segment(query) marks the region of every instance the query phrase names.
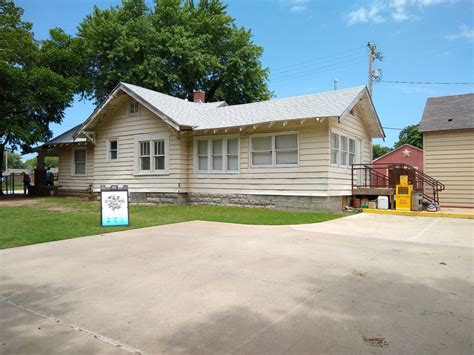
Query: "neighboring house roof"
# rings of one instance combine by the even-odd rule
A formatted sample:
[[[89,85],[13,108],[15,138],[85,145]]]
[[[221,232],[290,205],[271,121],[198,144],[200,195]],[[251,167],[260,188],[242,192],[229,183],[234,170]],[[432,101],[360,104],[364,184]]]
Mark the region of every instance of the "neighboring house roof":
[[[85,142],[87,138],[74,138],[74,135],[82,125],[81,123],[58,136],[47,142],[49,143],[46,144],[59,144],[77,142]]]
[[[322,93],[229,106],[226,102],[202,103],[196,103],[181,99],[138,86],[126,83],[120,83],[104,101],[89,117],[83,124],[48,142],[49,145],[59,139],[73,139],[83,133],[93,129],[96,122],[102,111],[106,110],[106,106],[110,103],[119,95],[125,93],[132,97],[176,129],[198,130],[228,128],[281,121],[332,117],[339,118],[349,111],[363,98],[368,98],[366,101],[372,113],[371,132],[374,137],[385,138],[383,130],[366,87],[357,87]]]
[[[377,158],[372,161],[373,163],[383,158],[393,154],[404,148],[410,147],[410,148],[423,152],[423,150],[410,144],[403,144],[403,145],[397,148],[393,149],[389,152]]]
[[[12,174],[20,174],[24,172],[28,174],[30,174],[34,171],[27,169],[21,169],[11,168],[13,169],[8,169],[3,172],[2,175],[5,176],[10,176]]]
[[[467,94],[439,97],[428,98],[419,128],[420,132],[439,131],[449,130],[472,129],[474,128],[474,93]]]

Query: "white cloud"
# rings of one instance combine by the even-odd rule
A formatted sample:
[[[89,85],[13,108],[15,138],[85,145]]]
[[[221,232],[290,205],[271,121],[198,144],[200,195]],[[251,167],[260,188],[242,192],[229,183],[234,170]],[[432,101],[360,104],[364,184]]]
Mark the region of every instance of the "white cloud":
[[[469,28],[467,25],[463,24],[459,27],[459,31],[457,33],[446,35],[445,38],[449,40],[465,39],[468,40],[474,40],[474,30],[473,28]]]
[[[386,20],[381,14],[385,7],[383,3],[376,1],[369,7],[361,7],[349,13],[347,19],[347,24],[352,25],[358,23],[369,23],[367,22],[380,23]]]
[[[288,8],[290,12],[297,13],[301,13],[306,11],[311,1],[312,0],[282,0],[281,2],[284,6]]]
[[[381,23],[390,20],[390,19],[396,22],[402,22],[410,19],[414,19],[413,11],[417,8],[419,9],[443,3],[449,0],[372,0],[372,3],[360,7],[348,13],[346,17],[346,21],[348,25],[353,25],[359,23]]]

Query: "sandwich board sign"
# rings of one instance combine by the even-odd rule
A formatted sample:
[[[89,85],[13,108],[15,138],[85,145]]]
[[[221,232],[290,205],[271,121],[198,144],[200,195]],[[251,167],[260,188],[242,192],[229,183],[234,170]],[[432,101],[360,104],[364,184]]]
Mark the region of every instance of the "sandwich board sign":
[[[102,185],[100,191],[100,213],[101,225],[102,227],[113,226],[129,226],[129,210],[128,187],[126,184],[120,188],[116,185],[112,185],[109,187]]]

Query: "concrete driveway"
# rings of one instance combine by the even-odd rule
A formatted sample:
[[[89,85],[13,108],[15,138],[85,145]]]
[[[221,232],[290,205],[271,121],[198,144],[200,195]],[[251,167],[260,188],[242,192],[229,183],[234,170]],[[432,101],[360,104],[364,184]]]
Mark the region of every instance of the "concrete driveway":
[[[473,238],[474,224],[472,220],[359,214],[339,220],[311,225],[270,227],[237,225],[199,221],[55,242],[0,251],[0,354],[70,354],[171,353],[216,354],[348,353],[473,354]]]

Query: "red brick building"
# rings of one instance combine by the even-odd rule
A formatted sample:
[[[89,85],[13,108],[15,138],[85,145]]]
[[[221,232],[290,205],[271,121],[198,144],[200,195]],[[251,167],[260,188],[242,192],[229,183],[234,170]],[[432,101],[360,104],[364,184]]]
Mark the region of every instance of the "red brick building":
[[[423,150],[409,144],[405,144],[378,158],[373,160],[373,164],[385,164],[400,163],[409,165],[423,172]],[[389,175],[385,168],[380,169],[374,169],[385,175]]]

